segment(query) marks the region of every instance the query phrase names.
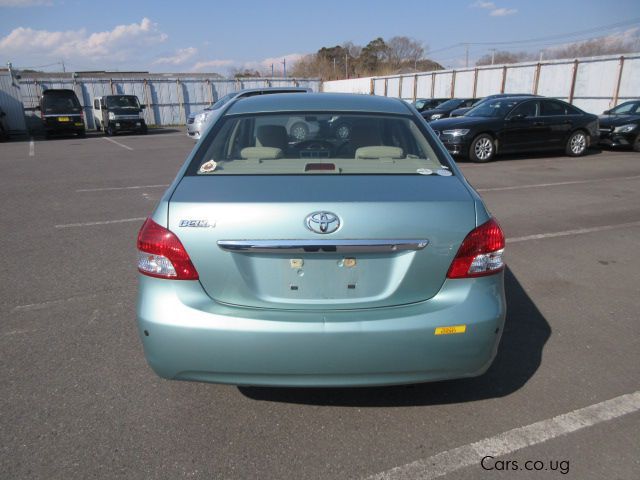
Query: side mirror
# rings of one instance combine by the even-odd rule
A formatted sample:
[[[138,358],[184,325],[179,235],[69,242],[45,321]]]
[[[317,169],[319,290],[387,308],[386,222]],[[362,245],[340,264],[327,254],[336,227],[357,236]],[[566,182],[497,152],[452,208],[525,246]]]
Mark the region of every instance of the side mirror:
[[[602,113],[606,115],[611,113],[611,110],[606,110]]]
[[[145,104],[141,104],[140,107],[142,110],[146,109],[147,106]]]
[[[41,109],[40,105],[37,105],[35,108],[35,110],[40,111]]]

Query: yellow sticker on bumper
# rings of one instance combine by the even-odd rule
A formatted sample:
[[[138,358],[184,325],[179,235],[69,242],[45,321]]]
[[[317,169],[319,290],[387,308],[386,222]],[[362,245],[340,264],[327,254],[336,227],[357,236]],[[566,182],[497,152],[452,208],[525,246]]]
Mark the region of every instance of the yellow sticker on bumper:
[[[454,326],[450,326],[440,327],[435,328],[435,333],[433,334],[438,335],[461,334],[466,332],[466,325],[458,325]]]

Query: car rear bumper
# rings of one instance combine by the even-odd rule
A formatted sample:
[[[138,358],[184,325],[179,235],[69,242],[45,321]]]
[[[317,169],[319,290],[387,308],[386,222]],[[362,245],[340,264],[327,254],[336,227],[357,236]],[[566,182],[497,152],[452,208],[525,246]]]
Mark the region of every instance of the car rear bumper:
[[[140,276],[137,316],[139,331],[148,363],[157,374],[163,378],[244,385],[289,386],[364,386],[415,383],[481,375],[493,361],[503,329],[506,309],[502,273],[474,279],[447,280],[438,294],[428,301],[405,306],[343,311],[288,311],[225,306],[211,301],[197,281],[173,281]],[[466,333],[435,335],[435,328],[466,324]]]

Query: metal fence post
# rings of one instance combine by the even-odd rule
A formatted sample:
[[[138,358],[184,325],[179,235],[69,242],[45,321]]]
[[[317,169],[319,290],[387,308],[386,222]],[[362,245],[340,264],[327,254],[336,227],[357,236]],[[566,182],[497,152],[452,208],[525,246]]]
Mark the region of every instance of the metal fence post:
[[[478,70],[477,66],[474,70],[474,74],[473,91],[472,97],[476,99],[477,87],[478,74]]]
[[[503,68],[501,86],[500,93],[504,93],[506,84],[507,68],[506,64]]]
[[[418,79],[418,75],[416,74],[414,75],[413,94],[413,101],[415,102],[417,99],[417,95]]]
[[[452,72],[452,76],[450,88],[450,98],[454,98],[455,96],[455,82],[456,76],[456,72],[455,68]]]
[[[384,95],[386,98],[388,91],[388,78],[385,78],[384,81]]]
[[[375,91],[375,84],[374,79],[375,78],[371,77],[370,82],[370,95],[374,95]]]
[[[179,79],[176,79],[176,89],[178,98],[179,106],[179,113],[180,117],[179,119],[182,123],[186,123],[186,113],[184,103],[184,97],[183,92],[181,87],[181,83]]]
[[[618,77],[614,94],[613,100],[613,104],[609,106],[612,108],[615,107],[618,101],[621,82],[622,77],[625,58],[623,54],[622,56],[621,54],[619,62]]]
[[[157,125],[157,121],[155,113],[153,106],[152,98],[150,90],[150,86],[147,79],[144,79],[143,84],[144,85],[143,89],[145,97],[146,113],[147,122],[152,125]]]
[[[399,76],[398,98],[402,98],[402,90],[403,78],[405,78],[401,75],[402,76]]]
[[[538,91],[539,82],[541,70],[541,64],[542,63],[538,62],[536,68],[534,76],[534,79],[533,94],[536,95]]]
[[[435,83],[436,73],[434,72],[432,72],[431,86],[431,90],[430,97],[433,98],[434,98],[435,90]]]
[[[572,74],[570,90],[569,99],[569,103],[571,104],[573,103],[575,88],[576,79],[579,61],[575,58]]]

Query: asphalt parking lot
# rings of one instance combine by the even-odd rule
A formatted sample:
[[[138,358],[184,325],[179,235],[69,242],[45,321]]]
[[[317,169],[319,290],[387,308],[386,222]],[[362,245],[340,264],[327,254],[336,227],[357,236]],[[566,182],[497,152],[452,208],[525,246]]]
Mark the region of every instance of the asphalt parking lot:
[[[129,136],[23,140],[0,144],[0,184],[2,243],[0,302],[0,479],[164,478],[297,479],[434,478],[440,472],[446,479],[521,478],[633,479],[640,473],[640,255],[640,153],[592,150],[586,157],[512,155],[487,165],[459,163],[501,224],[507,237],[507,324],[497,359],[486,375],[473,379],[402,387],[355,389],[267,389],[164,381],[146,366],[134,319],[136,290],[135,237],[142,222],[155,205],[194,144],[181,131],[164,130],[144,136]],[[542,462],[543,470],[513,470],[497,461]],[[495,458],[481,467],[479,452]],[[568,473],[550,467],[568,461]]]

